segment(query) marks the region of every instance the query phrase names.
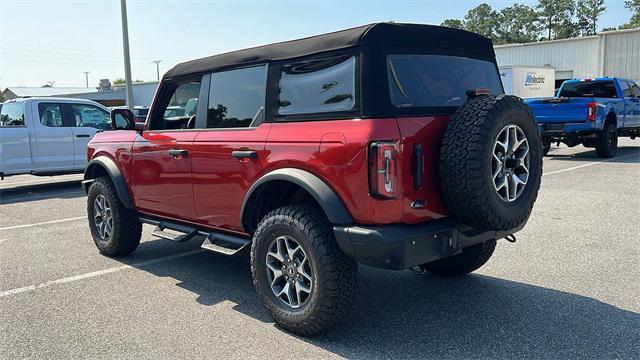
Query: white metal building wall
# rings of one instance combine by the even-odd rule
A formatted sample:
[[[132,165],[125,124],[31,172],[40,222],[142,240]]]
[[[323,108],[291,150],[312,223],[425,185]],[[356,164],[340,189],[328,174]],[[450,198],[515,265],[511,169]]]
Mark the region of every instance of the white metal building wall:
[[[640,80],[640,29],[634,32],[616,33],[609,34],[605,36],[605,47],[604,56],[605,60],[604,73],[607,76],[616,76]]]
[[[640,80],[640,29],[632,29],[602,33],[598,35],[579,38],[568,39],[522,44],[500,45],[495,47],[497,60],[499,65],[545,66],[549,65],[555,68],[557,72],[572,72],[574,77],[616,76]]]

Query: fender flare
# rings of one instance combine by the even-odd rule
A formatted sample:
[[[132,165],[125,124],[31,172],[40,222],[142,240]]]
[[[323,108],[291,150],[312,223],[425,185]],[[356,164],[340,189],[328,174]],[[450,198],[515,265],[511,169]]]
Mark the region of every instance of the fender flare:
[[[123,205],[127,208],[134,209],[133,203],[125,181],[121,171],[113,160],[106,156],[100,156],[91,160],[88,164],[85,170],[84,175],[83,187],[87,193],[89,188],[86,184],[95,180],[95,176],[92,175],[97,167],[101,167],[108,173],[115,187],[118,196]]]
[[[287,181],[299,186],[310,194],[319,204],[326,215],[330,223],[335,224],[353,224],[353,219],[340,198],[324,181],[315,175],[302,169],[294,168],[281,168],[265,174],[252,184],[244,198],[240,214],[240,223],[244,230],[246,207],[251,205],[249,203],[255,191],[261,186],[271,181]]]

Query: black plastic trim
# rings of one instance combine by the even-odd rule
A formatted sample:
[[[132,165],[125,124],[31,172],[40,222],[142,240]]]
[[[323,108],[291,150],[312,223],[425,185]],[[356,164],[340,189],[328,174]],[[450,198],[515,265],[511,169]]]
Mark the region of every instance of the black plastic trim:
[[[116,189],[118,196],[125,207],[130,209],[134,209],[133,203],[125,182],[124,178],[119,168],[113,160],[105,156],[99,156],[89,162],[84,173],[84,177],[85,181],[82,182],[83,189],[88,193],[89,186],[87,186],[90,180],[95,179],[93,172],[96,166],[104,168],[109,175]]]
[[[445,218],[413,225],[395,224],[380,226],[355,225],[337,226],[333,228],[336,239],[340,247],[346,254],[362,264],[379,268],[398,270],[420,265],[458,254],[463,248],[495,239],[503,238],[518,231],[525,225],[506,231],[492,231],[470,227]]]
[[[334,191],[321,179],[315,175],[304,170],[295,168],[281,168],[273,171],[264,175],[255,182],[252,185],[244,198],[240,214],[240,223],[246,233],[245,223],[246,225],[245,213],[248,206],[253,206],[256,204],[248,203],[252,200],[252,195],[260,186],[272,181],[280,180],[290,182],[299,186],[309,193],[321,206],[330,223],[335,224],[349,224],[354,222],[342,201]]]

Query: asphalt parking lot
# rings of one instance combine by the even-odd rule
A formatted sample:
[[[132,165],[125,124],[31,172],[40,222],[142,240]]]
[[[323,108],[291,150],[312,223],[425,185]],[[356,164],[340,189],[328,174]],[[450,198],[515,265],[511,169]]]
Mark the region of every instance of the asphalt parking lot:
[[[261,306],[251,283],[248,256],[228,257],[200,250],[199,243],[176,243],[154,239],[146,225],[142,243],[135,253],[117,260],[101,256],[93,245],[86,219],[85,200],[77,175],[48,178],[17,176],[0,181],[0,358],[205,358],[467,358],[640,358],[640,140],[621,139],[618,157],[604,161],[596,157],[594,150],[583,148],[554,148],[545,160],[542,187],[532,217],[514,245],[503,240],[487,265],[472,275],[454,280],[360,267],[359,289],[353,310],[340,326],[324,335],[308,339],[293,336],[277,328]]]

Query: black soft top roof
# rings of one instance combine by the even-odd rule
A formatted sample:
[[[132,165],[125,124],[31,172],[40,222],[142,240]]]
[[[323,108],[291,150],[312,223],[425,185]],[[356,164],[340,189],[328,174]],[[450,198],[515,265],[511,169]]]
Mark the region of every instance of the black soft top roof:
[[[324,52],[350,48],[358,46],[374,45],[402,46],[427,48],[441,51],[452,50],[461,51],[475,57],[496,58],[491,40],[478,34],[451,28],[430,25],[408,24],[375,23],[350,29],[294,40],[225,53],[182,63],[175,66],[165,74],[166,79],[185,75],[200,73],[231,66],[297,58]]]

